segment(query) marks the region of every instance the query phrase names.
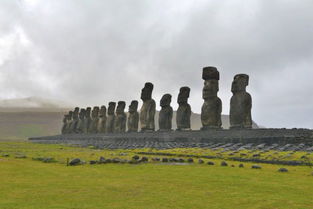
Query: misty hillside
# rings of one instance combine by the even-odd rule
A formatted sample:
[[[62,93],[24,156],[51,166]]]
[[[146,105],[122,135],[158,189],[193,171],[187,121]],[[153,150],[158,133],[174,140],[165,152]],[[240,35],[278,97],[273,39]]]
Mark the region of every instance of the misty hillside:
[[[63,116],[68,110],[62,109],[58,109],[28,108],[9,108],[9,112],[7,108],[0,108],[0,139],[27,139],[28,137],[39,136],[52,135],[59,134],[62,126],[62,122]],[[200,114],[192,113],[191,119],[192,129],[196,130],[200,129],[201,125]],[[222,116],[223,128],[225,129],[229,128],[229,123],[228,116],[224,115]],[[174,113],[173,122],[173,129],[176,129],[176,123],[175,121],[176,113]],[[156,115],[156,129],[158,129],[158,112]],[[258,127],[254,122],[254,128]]]
[[[30,108],[53,109],[67,107],[71,106],[61,101],[37,97],[28,97],[26,98],[8,99],[4,100],[0,100],[0,108],[6,109],[17,108]]]

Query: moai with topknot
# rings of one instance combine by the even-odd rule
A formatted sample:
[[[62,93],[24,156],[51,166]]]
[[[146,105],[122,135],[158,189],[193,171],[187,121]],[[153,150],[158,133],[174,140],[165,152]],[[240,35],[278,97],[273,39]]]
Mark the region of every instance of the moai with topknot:
[[[252,119],[251,115],[252,103],[252,99],[250,94],[246,92],[246,87],[248,86],[249,82],[249,76],[245,74],[239,74],[234,77],[234,79],[232,83],[232,88],[231,90],[233,94],[230,104],[230,128],[233,129],[239,129],[243,128],[250,129],[252,128]]]
[[[97,129],[99,118],[99,107],[97,106],[95,106],[92,111],[91,114],[91,123],[89,127],[89,133],[97,133]]]
[[[154,131],[155,129],[155,120],[156,104],[154,100],[152,98],[153,84],[148,82],[147,82],[142,90],[141,94],[141,98],[143,102],[143,104],[140,111],[140,119],[141,131],[143,132],[147,132]]]
[[[133,100],[129,106],[129,111],[127,124],[128,130],[128,132],[138,132],[139,116],[139,114],[137,110],[138,108],[138,102],[137,100]]]
[[[106,113],[106,108],[105,106],[101,106],[99,114],[99,118],[98,122],[97,131],[99,133],[105,133],[106,131],[106,119],[107,121]]]
[[[178,109],[177,110],[176,120],[177,128],[178,131],[183,130],[190,130],[191,128],[190,118],[191,116],[191,107],[188,103],[188,99],[190,94],[190,88],[188,87],[181,87],[178,95],[177,102],[179,105]]]
[[[73,112],[72,121],[70,127],[70,133],[75,134],[73,133],[77,133],[77,127],[79,119],[79,112],[80,108],[78,107],[77,106]]]
[[[109,102],[108,111],[107,119],[106,124],[106,133],[112,133],[114,132],[115,118],[115,109],[116,103],[114,102]]]
[[[83,131],[83,133],[90,133],[89,131],[89,127],[90,127],[92,122],[91,115],[91,107],[88,107],[86,108],[85,117]]]
[[[126,123],[127,117],[125,112],[124,111],[126,104],[124,101],[119,101],[116,109],[115,122],[115,133],[124,133],[126,130]]]
[[[159,131],[168,131],[172,130],[172,125],[173,109],[170,105],[172,96],[170,94],[166,94],[161,98],[160,103],[161,109],[159,113]]]
[[[202,77],[205,82],[204,81],[203,95],[204,103],[202,107],[201,114],[202,127],[201,130],[218,129],[220,129],[222,125],[221,118],[222,106],[222,102],[218,96],[217,95],[217,94],[219,90],[219,81],[220,77],[217,68],[213,67],[205,67],[204,69],[203,67],[203,72]]]
[[[79,118],[76,130],[78,130],[75,132],[82,134],[80,133],[84,133],[84,129],[85,119],[86,110],[85,109],[81,109],[79,113]]]

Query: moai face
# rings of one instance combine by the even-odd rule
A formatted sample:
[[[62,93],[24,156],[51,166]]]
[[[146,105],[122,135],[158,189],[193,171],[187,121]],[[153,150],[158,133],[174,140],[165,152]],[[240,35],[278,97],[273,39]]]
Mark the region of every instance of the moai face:
[[[163,95],[163,96],[160,101],[160,106],[163,107],[170,106],[172,96],[170,94],[167,94]]]
[[[68,120],[71,120],[73,116],[73,111],[69,111],[68,118]]]
[[[95,106],[92,111],[92,118],[97,118],[99,114],[99,107]]]
[[[220,78],[219,72],[218,71],[216,67],[208,66],[210,67],[205,67],[203,68],[202,79],[206,81],[207,80],[219,80]]]
[[[137,112],[138,106],[138,101],[134,100],[133,100],[129,106],[129,113],[132,113]]]
[[[217,97],[217,94],[219,90],[218,80],[207,80],[206,82],[205,80],[205,84],[203,90],[203,99],[206,100],[213,97]]]
[[[124,111],[126,104],[124,101],[120,101],[119,100],[118,105],[116,109],[116,113],[118,114],[120,114],[124,113]]]
[[[232,83],[232,87],[231,91],[234,93],[239,92],[245,92],[246,90],[247,85],[248,87],[249,81],[249,76],[245,74],[239,74],[235,76],[233,81]]]
[[[106,114],[106,107],[105,106],[101,106],[101,108],[99,114],[101,116],[105,116]]]
[[[87,107],[86,109],[85,116],[86,118],[90,118],[91,112],[91,107]]]
[[[108,111],[108,115],[114,115],[116,103],[114,102],[110,102],[109,104]]]
[[[177,103],[180,104],[187,104],[190,93],[190,88],[188,87],[184,87],[180,88],[180,91],[177,99]]]
[[[148,82],[147,82],[142,90],[141,95],[141,99],[144,101],[150,100],[152,98],[153,84]]]
[[[73,116],[72,116],[74,120],[77,120],[79,116],[79,109],[80,108],[76,107],[73,113]]]
[[[79,117],[81,120],[85,118],[86,110],[85,109],[81,109],[80,114],[79,112]]]

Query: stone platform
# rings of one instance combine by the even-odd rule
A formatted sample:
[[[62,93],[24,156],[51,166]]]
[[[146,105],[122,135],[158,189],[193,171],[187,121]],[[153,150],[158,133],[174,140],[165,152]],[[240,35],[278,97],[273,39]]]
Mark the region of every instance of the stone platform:
[[[313,151],[313,130],[307,129],[252,129],[250,130],[221,130],[199,131],[172,131],[166,132],[132,133],[110,134],[72,134],[51,136],[31,138],[29,140],[36,143],[59,144],[69,144],[83,146],[83,147],[92,146],[102,149],[126,149],[149,148],[161,149],[180,148],[189,148],[194,147],[218,149],[222,148],[230,150],[251,149],[272,149],[284,151],[300,150],[305,151]]]

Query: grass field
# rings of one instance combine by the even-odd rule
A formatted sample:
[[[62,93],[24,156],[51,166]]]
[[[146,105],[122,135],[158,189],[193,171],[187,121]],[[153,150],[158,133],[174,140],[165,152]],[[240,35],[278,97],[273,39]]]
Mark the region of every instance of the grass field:
[[[67,158],[73,158],[78,157],[86,161],[95,160],[102,156],[109,158],[119,157],[129,159],[137,152],[143,150],[120,150],[112,151],[54,145],[33,144],[25,142],[0,142],[0,177],[1,181],[0,198],[0,209],[28,209],[41,208],[67,209],[128,208],[136,209],[189,208],[199,209],[204,208],[216,209],[229,208],[254,208],[271,209],[286,208],[309,209],[313,208],[313,183],[312,168],[305,166],[298,166],[294,167],[265,164],[261,164],[262,170],[251,169],[251,163],[244,163],[245,168],[238,168],[239,162],[233,161],[227,161],[230,166],[224,167],[220,166],[221,159],[211,160],[216,164],[212,166],[197,163],[177,165],[163,163],[121,164],[106,164],[71,166],[66,166]],[[45,163],[31,159],[38,157],[54,157],[58,162],[53,163]],[[281,167],[288,168],[289,173],[280,173],[276,171]],[[28,158],[20,159],[14,158],[25,154]],[[178,149],[165,151],[167,152],[180,153]],[[201,152],[194,150],[189,150],[190,153]],[[188,150],[181,150],[182,154],[188,152]]]

